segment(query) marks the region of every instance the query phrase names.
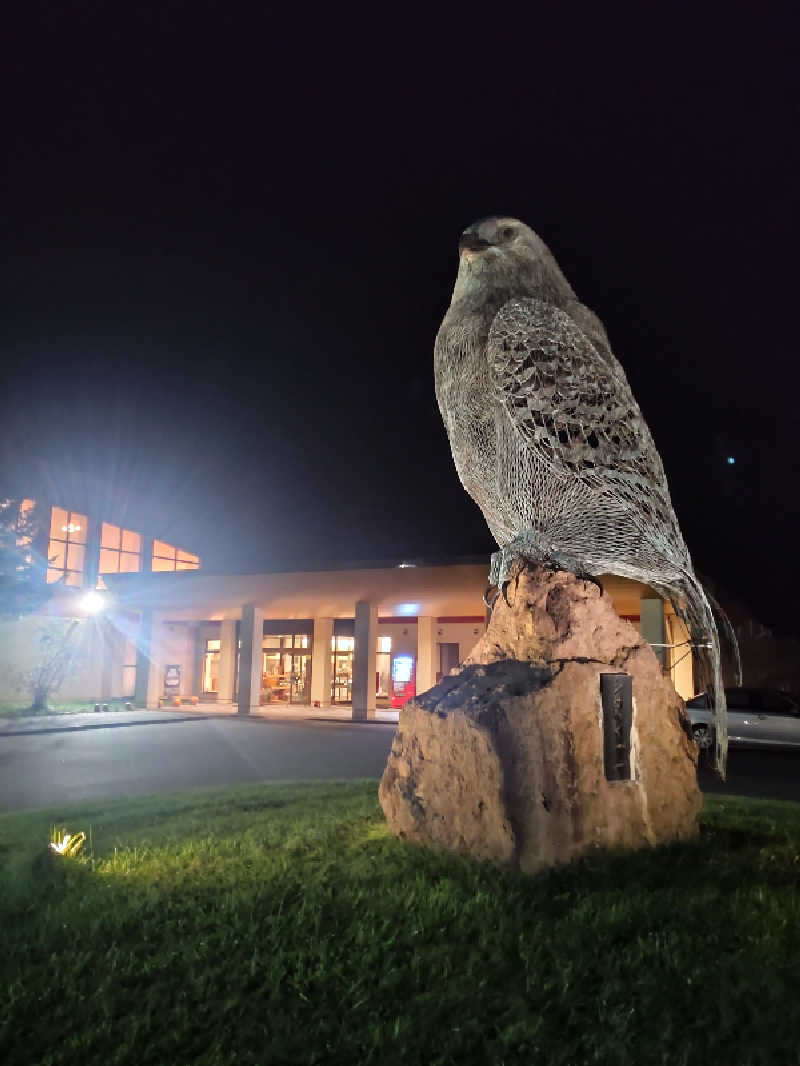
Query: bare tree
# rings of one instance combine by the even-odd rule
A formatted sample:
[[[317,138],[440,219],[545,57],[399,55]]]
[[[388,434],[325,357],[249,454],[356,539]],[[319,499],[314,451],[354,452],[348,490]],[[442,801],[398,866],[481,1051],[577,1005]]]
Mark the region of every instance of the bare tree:
[[[80,621],[73,619],[49,619],[41,626],[39,634],[39,648],[35,665],[19,673],[18,687],[31,696],[31,711],[46,711],[50,699],[75,670],[80,659]]]

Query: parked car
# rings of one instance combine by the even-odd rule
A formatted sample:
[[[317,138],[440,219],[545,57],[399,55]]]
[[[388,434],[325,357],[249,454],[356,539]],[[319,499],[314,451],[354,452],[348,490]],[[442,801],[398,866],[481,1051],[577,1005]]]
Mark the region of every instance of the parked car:
[[[725,690],[727,707],[728,735],[730,746],[783,747],[800,747],[800,704],[792,697],[782,692],[766,689],[730,688]],[[702,693],[686,703],[694,738],[703,752],[713,746],[713,711],[708,694]]]

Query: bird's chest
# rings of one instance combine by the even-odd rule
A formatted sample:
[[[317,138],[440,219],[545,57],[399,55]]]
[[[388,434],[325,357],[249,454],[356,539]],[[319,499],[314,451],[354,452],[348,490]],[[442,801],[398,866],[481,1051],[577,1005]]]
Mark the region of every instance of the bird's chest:
[[[463,483],[474,496],[473,483],[477,479],[484,480],[486,466],[492,466],[495,450],[495,405],[485,357],[484,345],[472,330],[456,329],[441,336],[437,345],[436,374],[437,397],[450,441],[456,467]]]
[[[454,420],[463,423],[484,417],[490,404],[490,386],[485,360],[473,344],[459,332],[451,338],[447,338],[437,351],[436,381],[437,393],[441,410],[449,429]]]
[[[485,350],[488,331],[482,322],[462,319],[456,323],[443,327],[438,337],[435,352],[435,370],[437,394],[443,415],[466,410],[485,411],[489,399],[490,385]]]

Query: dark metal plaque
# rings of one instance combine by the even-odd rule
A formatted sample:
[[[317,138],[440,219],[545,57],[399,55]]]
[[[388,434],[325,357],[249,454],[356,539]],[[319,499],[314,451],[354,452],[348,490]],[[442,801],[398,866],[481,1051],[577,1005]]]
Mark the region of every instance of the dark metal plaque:
[[[604,673],[600,676],[603,716],[605,777],[610,781],[627,780],[631,779],[630,739],[632,720],[632,677],[624,673]]]

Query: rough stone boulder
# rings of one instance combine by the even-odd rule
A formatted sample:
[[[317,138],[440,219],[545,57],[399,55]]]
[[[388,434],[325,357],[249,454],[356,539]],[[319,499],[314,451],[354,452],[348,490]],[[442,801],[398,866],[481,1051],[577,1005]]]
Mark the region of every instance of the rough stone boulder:
[[[693,837],[701,799],[696,779],[696,753],[683,704],[651,649],[634,627],[616,615],[610,598],[592,583],[568,573],[521,566],[508,588],[509,605],[500,597],[493,609],[490,624],[461,669],[401,708],[398,726],[378,795],[392,831],[406,839],[466,853],[533,872],[596,848],[634,848]],[[615,719],[608,709],[605,723],[600,676],[607,673],[631,675],[632,703],[622,760],[616,764],[629,779],[609,779],[608,738]]]

